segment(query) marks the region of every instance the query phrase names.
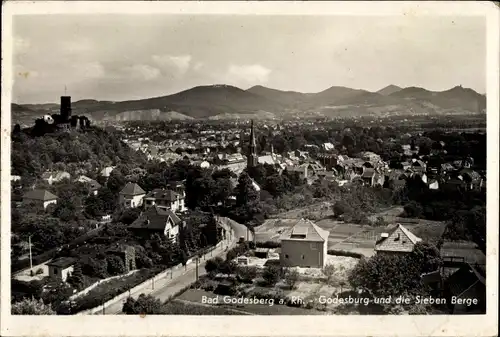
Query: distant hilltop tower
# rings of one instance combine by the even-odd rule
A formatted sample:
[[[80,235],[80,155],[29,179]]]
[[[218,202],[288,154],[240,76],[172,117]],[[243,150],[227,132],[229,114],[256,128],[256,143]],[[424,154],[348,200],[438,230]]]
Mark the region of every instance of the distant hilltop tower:
[[[72,111],[71,104],[71,96],[61,96],[60,113],[63,122],[69,122],[71,118]]]
[[[258,158],[256,152],[256,144],[253,119],[251,122],[250,138],[247,156],[247,167],[253,167],[257,166],[258,162]]]

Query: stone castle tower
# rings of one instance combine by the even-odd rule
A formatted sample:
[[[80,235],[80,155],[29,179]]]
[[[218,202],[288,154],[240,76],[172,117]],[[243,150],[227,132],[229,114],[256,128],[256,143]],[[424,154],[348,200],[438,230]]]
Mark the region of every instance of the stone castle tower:
[[[256,153],[256,143],[253,119],[251,122],[250,138],[247,156],[247,167],[253,167],[257,166],[258,162],[258,157]]]

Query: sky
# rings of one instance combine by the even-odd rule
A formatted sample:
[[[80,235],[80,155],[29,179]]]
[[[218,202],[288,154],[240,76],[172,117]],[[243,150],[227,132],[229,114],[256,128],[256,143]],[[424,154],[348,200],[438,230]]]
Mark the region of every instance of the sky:
[[[390,84],[403,87],[416,86],[436,91],[444,90],[461,85],[485,94],[486,88],[486,23],[484,17],[444,16],[425,17],[323,16],[204,15],[159,14],[155,15],[123,15],[60,14],[56,15],[15,16],[13,20],[14,48],[14,66],[13,103],[40,103],[57,102],[66,91],[74,99],[90,99],[119,101],[168,95],[200,85],[229,84],[244,89],[257,85],[283,90],[306,92],[319,92],[334,85],[376,91]]]

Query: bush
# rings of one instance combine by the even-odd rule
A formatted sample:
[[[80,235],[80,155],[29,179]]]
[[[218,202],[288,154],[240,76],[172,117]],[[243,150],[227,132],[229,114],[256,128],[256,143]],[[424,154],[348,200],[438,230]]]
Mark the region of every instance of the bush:
[[[264,242],[257,242],[256,245],[257,248],[270,248],[270,249],[274,248],[278,248],[281,246],[280,242],[270,241],[266,241]]]
[[[247,242],[243,242],[228,251],[226,257],[227,260],[232,260],[239,256],[243,255],[244,254],[249,251],[250,247],[249,243]]]
[[[220,273],[227,274],[232,274],[236,272],[237,267],[236,263],[230,260],[226,260],[220,265],[218,270]]]
[[[55,313],[52,309],[50,305],[45,305],[42,300],[30,299],[28,298],[13,304],[11,309],[12,315],[55,315]]]
[[[281,268],[277,266],[271,265],[264,268],[263,275],[262,275],[266,283],[273,286],[279,281],[281,274]]]
[[[331,250],[327,250],[327,254],[330,255],[340,256],[357,258],[360,259],[364,257],[365,256],[359,253],[347,251],[340,250],[336,250],[330,249]]]
[[[155,298],[150,295],[140,294],[137,300],[131,297],[128,297],[122,308],[122,312],[126,314],[163,314],[164,310],[163,306],[160,300]]]
[[[113,255],[109,255],[111,256],[106,257],[107,265],[107,270],[110,275],[119,275],[124,273],[125,271],[125,267],[124,262],[119,256]]]
[[[335,216],[337,217],[344,214],[350,212],[351,208],[345,201],[339,200],[338,202],[337,200],[333,206],[334,217]]]
[[[210,275],[218,271],[223,263],[224,263],[224,260],[220,257],[215,257],[206,261],[205,268],[206,272]]]
[[[298,271],[295,269],[289,269],[285,274],[285,281],[290,287],[290,289],[294,289],[295,286],[298,281],[300,276]]]
[[[257,274],[257,268],[252,266],[241,266],[236,268],[236,272],[240,280],[245,283],[252,283],[254,278],[256,278]]]
[[[91,257],[88,257],[81,260],[82,270],[83,274],[93,277],[97,277],[103,279],[108,277],[107,268],[107,260],[98,260]]]

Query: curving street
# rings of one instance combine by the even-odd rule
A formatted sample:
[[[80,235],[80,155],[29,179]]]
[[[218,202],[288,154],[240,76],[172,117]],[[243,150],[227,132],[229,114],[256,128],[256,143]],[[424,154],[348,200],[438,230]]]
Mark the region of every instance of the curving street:
[[[196,281],[196,262],[193,261],[184,267],[174,268],[163,279],[151,282],[151,287],[146,288],[130,294],[133,298],[137,298],[141,294],[151,295],[159,299],[163,302],[167,300],[181,290]],[[229,235],[223,240],[221,245],[214,250],[200,257],[198,265],[198,276],[205,275],[205,264],[207,260],[213,257],[220,256],[224,258],[227,250],[235,246],[240,237],[250,240],[254,240],[252,234],[247,227],[227,218],[221,218],[219,223],[226,231]],[[100,311],[94,314],[106,314],[108,315],[121,314],[123,304],[126,298],[113,304]]]

